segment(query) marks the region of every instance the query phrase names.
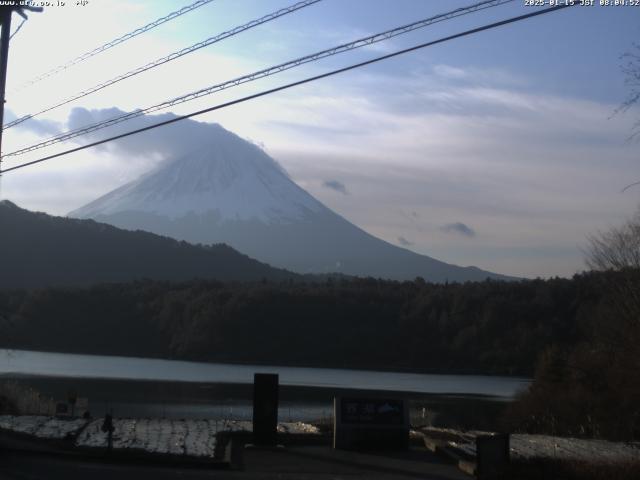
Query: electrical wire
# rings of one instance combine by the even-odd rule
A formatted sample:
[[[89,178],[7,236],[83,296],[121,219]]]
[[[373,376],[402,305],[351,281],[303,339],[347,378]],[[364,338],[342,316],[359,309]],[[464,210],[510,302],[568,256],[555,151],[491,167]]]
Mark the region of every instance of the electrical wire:
[[[16,29],[10,36],[9,38],[10,40],[14,38],[14,37],[21,29],[25,23],[26,22],[26,18],[23,18],[21,22]]]
[[[14,91],[17,91],[30,86],[88,59],[152,29],[167,22],[175,19],[183,15],[214,1],[215,0],[199,0],[195,2],[143,26],[89,51],[36,77],[25,83]]]
[[[461,16],[515,1],[513,0],[486,0],[475,4],[414,22],[409,24],[379,33],[302,57],[246,75],[186,94],[164,102],[115,117],[55,136],[36,144],[13,151],[2,156],[4,158],[20,155],[43,148],[120,123],[136,118],[143,115],[161,110],[249,82],[270,76],[298,66],[386,40],[430,25]]]
[[[3,126],[3,130],[16,126],[25,121],[52,110],[99,91],[119,82],[164,64],[188,54],[260,25],[271,21],[322,1],[323,0],[304,0],[288,7],[284,8],[212,37],[153,61],[137,68],[94,86],[33,114],[29,114],[9,122]]]
[[[38,159],[14,166],[0,171],[0,175],[56,158],[140,133],[206,113],[225,108],[248,101],[315,81],[366,66],[411,52],[435,45],[495,28],[527,19],[573,6],[578,5],[577,3],[567,3],[547,8],[478,27],[445,37],[417,45],[384,55],[362,62],[314,76],[237,99],[200,110],[165,121],[97,141]]]

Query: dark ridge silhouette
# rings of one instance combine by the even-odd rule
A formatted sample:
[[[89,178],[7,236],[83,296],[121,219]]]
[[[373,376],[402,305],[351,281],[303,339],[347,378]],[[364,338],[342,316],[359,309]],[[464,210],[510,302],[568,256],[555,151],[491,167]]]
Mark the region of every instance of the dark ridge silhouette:
[[[297,278],[296,274],[261,263],[223,244],[207,246],[195,245],[142,231],[127,231],[91,220],[82,220],[51,216],[44,213],[36,213],[23,209],[8,201],[1,201],[0,206],[0,251],[4,252],[0,271],[0,288],[32,288],[54,286],[84,286],[97,283],[123,282],[146,278],[150,279],[179,281],[197,278],[231,281],[280,280]]]

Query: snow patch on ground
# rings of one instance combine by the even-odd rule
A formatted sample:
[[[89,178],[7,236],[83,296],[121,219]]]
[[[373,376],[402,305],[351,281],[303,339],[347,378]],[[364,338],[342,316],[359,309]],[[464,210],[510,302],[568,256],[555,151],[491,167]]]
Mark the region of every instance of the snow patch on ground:
[[[139,419],[114,419],[113,449],[131,449],[160,454],[182,455],[192,457],[213,457],[216,445],[216,433],[221,432],[252,432],[252,421],[183,420],[143,418]],[[77,436],[75,446],[90,448],[107,448],[108,435],[101,429],[103,422],[102,418],[91,421],[82,419],[67,420],[43,416],[0,416],[0,429],[32,435],[38,438],[55,439],[63,439],[70,435]],[[320,434],[315,426],[301,422],[286,422],[278,424],[278,432],[286,434]]]
[[[302,422],[282,422],[277,425],[278,434],[304,434],[319,435],[320,431],[316,426]],[[225,422],[224,430],[227,431],[252,432],[252,421],[240,421],[233,420]]]
[[[316,426],[302,422],[286,422],[278,424],[278,432],[286,434],[305,434],[320,435],[320,430]]]
[[[17,416],[5,415],[0,417],[0,429],[32,435],[38,438],[51,439],[62,439],[74,434],[87,424],[88,421],[84,419],[59,419],[55,417],[39,416]]]
[[[640,461],[640,444],[636,443],[610,442],[604,440],[567,438],[539,435],[516,434],[511,436],[511,451],[515,456],[527,459],[534,458],[555,458],[596,461],[597,462]]]
[[[512,459],[557,459],[586,461],[597,463],[640,461],[640,443],[611,442],[603,440],[570,438],[543,435],[514,434],[510,435],[510,448]],[[448,448],[469,457],[476,458],[476,436],[483,434],[490,434],[490,432],[469,431],[465,432],[449,429],[430,427],[417,431],[428,438],[446,444]]]
[[[224,422],[211,420],[179,420],[157,419],[114,419],[113,449],[135,449],[153,453],[180,455],[199,457],[213,457],[217,433],[224,430]],[[107,447],[107,434],[101,430],[103,420],[99,419],[92,422],[77,439],[76,445],[83,447],[94,447],[102,448]]]

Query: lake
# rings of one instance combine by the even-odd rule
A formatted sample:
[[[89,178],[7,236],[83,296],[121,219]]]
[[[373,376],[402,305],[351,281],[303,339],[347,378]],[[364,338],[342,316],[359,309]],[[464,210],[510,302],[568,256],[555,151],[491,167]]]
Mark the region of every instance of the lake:
[[[142,358],[58,353],[0,349],[0,377],[20,379],[43,393],[58,399],[64,399],[70,390],[77,391],[79,395],[89,397],[92,412],[100,414],[109,410],[120,416],[140,417],[145,416],[179,418],[224,418],[247,419],[251,417],[251,388],[254,373],[278,373],[281,387],[281,406],[279,418],[291,420],[308,420],[331,417],[331,398],[347,391],[357,391],[367,395],[373,392],[386,392],[390,395],[411,397],[415,412],[424,412],[425,408],[440,411],[455,408],[457,416],[483,405],[508,402],[520,390],[528,386],[531,380],[524,378],[497,376],[426,374],[378,371],[254,365],[223,364]],[[497,411],[500,406],[488,406]]]
[[[246,384],[253,383],[253,373],[278,373],[282,386],[390,391],[417,393],[458,395],[480,395],[509,399],[531,382],[527,379],[514,377],[469,375],[426,374],[339,369],[273,366],[260,366],[210,363],[127,357],[73,354],[0,349],[0,375],[9,376],[37,375],[41,376],[125,380],[138,380],[176,382]]]

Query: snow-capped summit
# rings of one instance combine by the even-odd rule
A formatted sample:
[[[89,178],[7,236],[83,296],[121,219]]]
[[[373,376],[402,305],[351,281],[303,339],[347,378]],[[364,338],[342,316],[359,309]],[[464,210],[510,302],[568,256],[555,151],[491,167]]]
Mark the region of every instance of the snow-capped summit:
[[[398,247],[372,236],[333,212],[293,182],[277,162],[256,146],[217,125],[211,125],[211,134],[201,146],[180,158],[170,159],[152,171],[69,214],[73,217],[90,218],[126,229],[148,231],[193,243],[225,243],[254,258],[275,266],[303,273],[324,273],[331,272],[396,279],[412,279],[419,276],[432,281],[452,281],[483,280],[487,278],[507,278],[472,267],[458,267]]]
[[[70,213],[73,217],[90,218],[112,215],[124,211],[134,211],[166,216],[172,220],[190,214],[214,214],[221,220],[249,221],[256,220],[268,224],[289,223],[321,211],[326,208],[293,182],[279,165],[260,148],[229,133],[177,159],[169,162],[136,180],[115,190],[80,209]]]

